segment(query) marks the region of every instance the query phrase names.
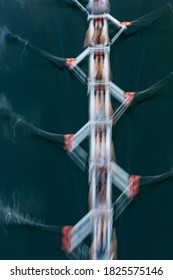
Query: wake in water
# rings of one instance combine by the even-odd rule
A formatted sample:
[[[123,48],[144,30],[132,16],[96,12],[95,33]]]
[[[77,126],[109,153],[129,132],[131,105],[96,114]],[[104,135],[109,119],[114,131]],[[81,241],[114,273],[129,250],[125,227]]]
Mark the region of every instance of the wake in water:
[[[13,137],[33,136],[35,135],[55,143],[63,145],[64,143],[64,135],[62,134],[56,134],[47,132],[36,127],[25,120],[21,115],[17,114],[13,111],[12,107],[7,99],[5,95],[2,94],[0,97],[0,131],[1,137],[2,137],[7,140],[8,139],[9,141],[9,137]]]
[[[0,229],[1,227],[5,227],[8,229],[9,226],[23,226],[27,227],[27,230],[35,230],[39,231],[39,235],[41,239],[44,239],[55,247],[55,243],[57,247],[57,250],[64,250],[62,246],[64,242],[65,237],[63,232],[65,231],[63,230],[69,226],[54,226],[46,225],[42,222],[32,218],[27,214],[23,214],[17,207],[12,207],[8,204],[6,205],[1,199],[0,202]],[[67,257],[71,259],[87,259],[88,257],[89,251],[89,247],[83,242],[82,241],[76,249],[75,247],[75,250],[69,254],[66,252]]]
[[[0,224],[3,225],[28,225],[33,227],[36,226],[36,227],[45,226],[39,221],[37,221],[33,219],[27,215],[22,214],[19,210],[19,207],[10,207],[10,205],[5,205],[1,199],[0,202]]]
[[[0,0],[0,4],[3,5],[10,4],[9,2],[14,5],[14,3],[15,3],[21,7],[21,8],[25,8],[29,9],[28,8],[33,6],[33,7],[45,5],[46,6],[58,6],[62,5],[61,6],[67,2],[68,4],[68,0]],[[71,1],[72,3],[72,0]]]
[[[66,67],[66,60],[65,58],[61,58],[53,55],[44,50],[37,47],[31,44],[25,39],[24,39],[19,36],[14,34],[5,26],[1,27],[0,28],[0,48],[1,54],[0,52],[1,58],[5,59],[4,58],[5,54],[6,45],[8,41],[16,42],[24,47],[20,56],[20,61],[22,65],[22,58],[26,50],[27,49],[28,49],[34,53],[42,58],[43,58],[48,61],[52,64],[60,69]]]
[[[61,6],[65,4],[74,5],[75,7],[75,1],[77,0],[10,0],[14,2],[14,1],[18,4],[23,8],[28,8],[30,6],[34,5],[38,5],[55,6]],[[87,4],[88,1],[91,1],[89,0],[79,0],[79,2],[83,5]],[[1,0],[2,2],[6,0]],[[101,0],[104,1],[106,0]]]
[[[72,160],[84,171],[86,166],[87,155],[89,155],[79,146],[77,146],[73,151],[69,151],[69,148],[71,144],[70,142],[70,138],[69,137],[73,138],[72,134],[68,135],[52,133],[46,131],[38,128],[36,127],[32,124],[26,121],[21,115],[17,114],[13,111],[12,107],[5,96],[6,95],[1,95],[0,98],[0,135],[1,139],[7,140],[9,141],[14,140],[18,138],[29,137],[38,137],[50,142],[50,143],[54,143],[60,147],[65,149]]]
[[[15,134],[14,131],[14,127],[16,122],[20,119],[22,119],[20,116],[14,113],[10,104],[6,98],[5,95],[2,94],[0,97],[0,135],[1,139],[10,140],[14,139]]]
[[[5,34],[9,32],[8,28],[5,26],[1,27],[0,28],[0,68],[2,68],[8,70],[8,67],[6,63],[6,39],[4,35]]]
[[[1,56],[5,51],[6,40],[4,34],[8,33],[9,31],[7,27],[5,26],[1,27],[0,28],[0,50]]]

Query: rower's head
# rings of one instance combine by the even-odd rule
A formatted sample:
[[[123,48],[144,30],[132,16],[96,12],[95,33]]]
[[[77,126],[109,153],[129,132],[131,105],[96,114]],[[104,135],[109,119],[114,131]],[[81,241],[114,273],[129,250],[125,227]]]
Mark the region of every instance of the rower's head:
[[[109,1],[110,0],[91,0],[87,1],[89,2],[87,6],[88,10],[92,13],[96,14],[100,14],[101,12],[101,14],[109,12],[109,6],[110,8]]]

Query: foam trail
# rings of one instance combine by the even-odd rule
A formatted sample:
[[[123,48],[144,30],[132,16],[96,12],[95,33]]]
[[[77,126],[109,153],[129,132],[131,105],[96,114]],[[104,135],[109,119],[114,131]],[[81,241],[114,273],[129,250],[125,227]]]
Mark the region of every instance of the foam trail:
[[[2,65],[6,67],[7,69],[7,65],[5,65],[5,61],[6,49],[6,37],[5,35],[9,33],[9,31],[7,27],[6,26],[2,26],[1,28],[0,26],[0,66],[2,66]]]
[[[3,139],[10,140],[14,138],[14,125],[20,117],[20,116],[14,113],[10,104],[5,96],[6,95],[2,95],[4,94],[0,95],[0,135],[1,139]]]
[[[37,221],[35,221],[32,219],[27,215],[25,215],[19,212],[19,209],[10,207],[9,205],[5,206],[1,199],[0,202],[0,224],[4,224],[6,225],[13,224],[18,225],[23,224],[33,226],[43,226],[43,224],[41,222]]]
[[[59,7],[63,7],[65,5],[70,5],[74,7],[79,7],[83,12],[87,13],[87,10],[81,5],[83,4],[84,6],[87,0],[53,0],[7,0],[9,1],[16,2],[16,4],[20,5],[20,7],[24,9],[33,8],[37,6],[44,6],[49,7],[47,6]],[[3,4],[5,1],[6,0],[0,0]]]
[[[17,137],[24,136],[28,135],[29,136],[35,135],[49,141],[64,145],[64,135],[62,134],[58,134],[50,133],[40,129],[29,123],[20,115],[16,114],[13,110],[5,95],[2,94],[0,97],[0,133],[3,138],[7,139],[13,137],[11,138]]]
[[[20,137],[30,137],[34,136],[39,137],[49,142],[58,144],[61,147],[65,148],[65,135],[63,134],[57,134],[48,132],[38,128],[33,125],[29,123],[21,116],[15,113],[12,108],[6,97],[2,94],[0,97],[0,134],[2,139],[2,137],[7,140],[9,140]],[[84,171],[86,167],[86,162],[88,154],[86,153],[82,147],[79,146],[71,152],[70,153],[68,152],[69,157]]]
[[[27,49],[29,49],[30,50],[37,55],[45,59],[57,67],[62,69],[66,67],[66,59],[55,56],[42,49],[35,46],[31,44],[25,39],[21,38],[21,37],[11,33],[6,27],[2,27],[0,30],[0,35],[2,47],[0,48],[5,48],[2,46],[4,46],[6,42],[11,40],[17,42],[23,46],[25,51]],[[22,51],[22,55],[20,57],[20,61],[21,63],[21,58],[24,54],[24,51]]]
[[[3,137],[5,140],[10,140],[17,136],[17,128],[19,125],[19,123],[22,124],[22,132],[20,129],[20,133],[23,135],[25,135],[27,133],[32,134],[32,133],[34,130],[34,126],[33,126],[26,121],[21,115],[15,113],[13,110],[11,105],[7,99],[5,95],[1,94],[0,97],[0,136],[2,141]]]
[[[22,226],[27,227],[27,230],[38,231],[41,236],[42,240],[46,238],[46,242],[48,242],[54,246],[57,244],[57,250],[62,249],[63,235],[63,226],[49,225],[47,225],[42,222],[32,218],[27,214],[25,214],[20,211],[19,212],[19,207],[16,207],[14,202],[14,206],[12,207],[8,204],[3,203],[2,199],[1,201],[0,199],[0,230],[2,230],[5,226],[8,230],[8,227],[13,226]],[[69,259],[77,260],[78,259],[88,259],[89,252],[89,248],[83,241],[78,247],[69,254],[67,252],[66,255]]]
[[[53,6],[60,6],[64,4],[68,0],[11,0],[11,1],[15,2],[23,8],[27,8],[33,6],[39,5],[42,6],[40,5]]]
[[[0,28],[0,51],[3,52],[4,52],[6,42],[5,37],[4,35],[9,32],[8,28],[5,26],[1,27]]]
[[[46,232],[50,234],[56,234],[61,240],[62,236],[62,226],[58,226],[54,225],[53,226],[44,224],[43,222],[37,220],[32,218],[27,214],[26,215],[21,212],[18,208],[12,207],[9,205],[7,204],[6,206],[0,199],[0,227],[3,226],[7,226],[5,227],[12,226],[27,226],[27,228],[38,230],[42,232]]]

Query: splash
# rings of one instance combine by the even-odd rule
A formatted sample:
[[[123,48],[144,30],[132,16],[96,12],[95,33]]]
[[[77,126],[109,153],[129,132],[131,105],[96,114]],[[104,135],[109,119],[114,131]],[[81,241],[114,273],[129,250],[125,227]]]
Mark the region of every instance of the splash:
[[[0,97],[0,134],[1,140],[4,139],[4,140],[13,141],[19,138],[32,137],[38,137],[44,140],[55,144],[59,147],[65,149],[65,136],[67,135],[61,134],[52,133],[41,129],[26,121],[24,117],[14,112],[11,105],[10,104],[5,95],[2,94]],[[88,154],[81,148],[83,147],[77,146],[73,151],[69,153],[70,152],[67,153],[72,160],[84,171],[86,167],[86,162]]]
[[[10,32],[6,26],[2,26],[4,27],[0,27],[0,50],[1,52],[4,51],[6,43],[6,37]]]
[[[16,4],[20,5],[20,7],[24,9],[25,8],[27,8],[33,6],[39,5],[54,6],[58,6],[62,5],[67,1],[68,3],[68,0],[13,0],[13,3],[16,2]],[[71,2],[73,1],[71,0],[70,0]]]
[[[66,59],[55,56],[42,49],[37,47],[37,46],[31,44],[25,39],[9,31],[7,27],[3,26],[5,27],[0,27],[0,43],[1,57],[4,57],[5,50],[7,42],[13,41],[13,42],[23,46],[22,53],[21,51],[20,58],[20,62],[22,66],[22,58],[26,50],[27,49],[31,50],[30,51],[38,56],[39,56],[60,69],[62,69],[66,67]]]
[[[19,116],[14,113],[10,104],[5,96],[6,95],[1,94],[0,97],[0,132],[1,140],[4,139],[8,140],[12,140],[14,137],[14,130],[13,130],[15,122],[21,117]]]
[[[9,204],[5,205],[1,199],[0,202],[0,224],[3,225],[22,225],[39,226],[43,226],[43,224],[39,221],[32,219],[29,215],[25,215],[19,211],[19,207],[16,207],[14,204],[12,208]]]
[[[24,214],[21,210],[20,212],[19,206],[14,205],[6,204],[1,200],[0,201],[0,226],[7,227],[11,225],[11,226],[15,226],[19,225],[23,226],[27,226],[27,228],[38,230],[42,232],[46,232],[50,234],[55,234],[61,238],[62,232],[62,228],[61,226],[51,225],[47,225],[45,224],[41,221],[35,218],[31,218],[31,216],[27,214]]]
[[[47,132],[36,127],[32,124],[26,121],[24,117],[14,112],[10,103],[4,94],[0,94],[0,133],[6,140],[10,137],[16,137],[31,136],[35,135],[42,138],[46,139],[46,140],[61,144],[62,143],[64,143],[64,135],[59,134],[55,134]]]
[[[7,43],[6,39],[7,37],[10,33],[10,32],[6,26],[2,26],[4,27],[0,27],[0,67],[2,67],[7,70],[8,70],[8,67],[5,62],[6,58],[6,41]]]

